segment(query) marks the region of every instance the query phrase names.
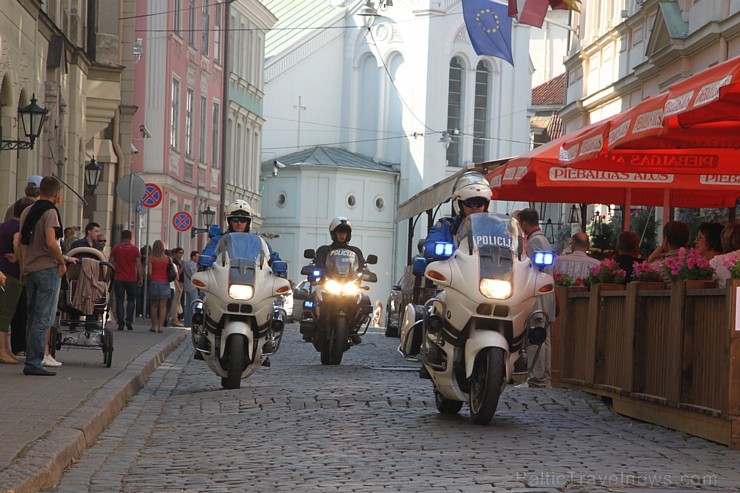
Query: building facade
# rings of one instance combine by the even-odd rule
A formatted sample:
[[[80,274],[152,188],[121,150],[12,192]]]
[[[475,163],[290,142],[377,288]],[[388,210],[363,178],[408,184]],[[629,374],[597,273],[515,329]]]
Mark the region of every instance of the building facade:
[[[596,0],[583,3],[580,14],[574,13],[573,22],[579,29],[580,37],[573,37],[568,58],[565,63],[567,74],[567,104],[561,114],[568,132],[619,113],[648,97],[664,91],[671,84],[723,61],[740,55],[740,2],[732,0],[677,0],[673,1],[643,0]]]
[[[122,1],[109,2],[110,11],[101,14],[102,3],[97,0],[7,0],[0,11],[0,123],[4,140],[25,140],[17,113],[18,108],[27,105],[34,95],[40,106],[48,111],[44,128],[33,150],[0,151],[0,207],[6,207],[22,196],[28,175],[56,175],[66,183],[62,216],[64,225],[83,227],[90,219],[99,222],[105,231],[110,231],[114,212],[113,188],[119,164],[123,159],[120,147],[120,100],[122,67],[119,22]],[[84,168],[93,158],[103,166],[102,178],[94,194],[85,191]]]
[[[378,275],[378,283],[367,283],[371,300],[385,302],[394,278],[393,271],[394,219],[397,208],[396,192],[399,179],[398,166],[376,160],[335,147],[316,146],[282,156],[279,167],[275,169],[273,160],[267,160],[263,172],[263,208],[266,220],[262,230],[273,248],[288,264],[288,277],[297,284],[305,277],[300,275],[301,268],[310,261],[303,258],[304,249],[316,249],[322,245],[331,243],[329,224],[334,217],[342,216],[348,218],[352,226],[351,244],[360,248],[366,257],[370,254],[378,255],[378,264],[368,267]]]
[[[400,172],[397,195],[399,203],[471,163],[519,154],[529,149],[527,110],[530,96],[531,64],[528,52],[530,26],[516,26],[512,31],[513,66],[497,58],[476,55],[469,41],[459,0],[401,0],[373,4],[382,8],[369,29],[358,14],[367,2],[363,1],[265,0],[265,4],[279,20],[266,42],[263,161],[269,161],[292,152],[314,146],[333,146],[382,162],[398,164]],[[398,225],[394,249],[382,253],[395,259],[392,271],[397,278],[405,264],[406,223]],[[427,230],[426,217],[416,223],[417,238]],[[263,209],[268,220],[272,211]]]

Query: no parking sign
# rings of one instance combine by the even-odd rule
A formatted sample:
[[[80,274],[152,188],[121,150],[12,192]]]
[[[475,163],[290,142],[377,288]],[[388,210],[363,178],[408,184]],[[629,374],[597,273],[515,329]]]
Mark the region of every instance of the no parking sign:
[[[163,197],[163,193],[161,188],[157,185],[153,183],[146,183],[145,188],[145,192],[144,196],[142,200],[142,205],[147,208],[153,208],[159,205],[162,201]]]
[[[191,215],[187,212],[183,211],[178,211],[173,217],[172,222],[173,226],[177,231],[182,232],[189,230],[193,224],[193,219]]]

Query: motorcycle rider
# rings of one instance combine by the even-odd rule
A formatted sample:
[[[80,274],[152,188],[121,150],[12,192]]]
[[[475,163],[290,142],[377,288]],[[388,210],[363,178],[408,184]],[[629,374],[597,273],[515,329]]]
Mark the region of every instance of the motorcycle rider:
[[[252,216],[252,210],[250,205],[245,200],[237,199],[225,208],[225,218],[227,225],[227,230],[211,237],[199,258],[198,263],[199,270],[210,268],[215,261],[215,253],[218,243],[225,234],[234,233],[249,233],[251,228]],[[265,240],[271,255],[268,260],[268,265],[272,265],[273,261],[282,260],[277,252],[273,251],[269,243]],[[196,351],[195,359],[203,360],[202,355]],[[262,365],[270,367],[270,362],[268,357]]]
[[[345,217],[340,216],[333,219],[330,223],[329,230],[332,241],[331,245],[323,245],[317,249],[314,265],[323,269],[326,265],[326,258],[332,255],[346,254],[347,249],[358,256],[359,265],[364,269],[366,265],[364,256],[361,250],[357,247],[349,245],[352,229],[349,220]],[[353,324],[351,330],[350,338],[353,344],[361,344],[361,337],[357,334],[359,327]],[[372,313],[371,303],[369,297],[364,292],[361,296],[361,304],[370,307],[369,313]]]
[[[225,210],[225,218],[227,225],[227,231],[219,234],[212,236],[201,254],[198,262],[199,268],[207,268],[212,266],[215,259],[215,253],[216,247],[223,235],[233,232],[250,232],[252,219],[252,210],[250,205],[244,200],[238,199],[227,206]],[[270,257],[267,264],[272,265],[273,261],[281,259],[278,253],[273,251],[268,242],[267,243],[270,253]]]
[[[430,229],[424,244],[424,257],[428,259],[434,258],[435,244],[439,242],[453,243],[457,231],[464,218],[470,214],[487,211],[490,203],[491,193],[490,184],[483,174],[475,171],[469,171],[462,175],[455,184],[451,198],[454,212],[452,216],[442,218]],[[458,244],[453,246],[457,248]]]

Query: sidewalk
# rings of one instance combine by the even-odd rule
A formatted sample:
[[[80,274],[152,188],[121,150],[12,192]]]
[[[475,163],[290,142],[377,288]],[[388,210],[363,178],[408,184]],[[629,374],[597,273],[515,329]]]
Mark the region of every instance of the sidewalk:
[[[152,372],[190,334],[187,329],[168,328],[161,334],[148,332],[149,320],[137,318],[133,331],[118,331],[115,324],[111,324],[114,350],[111,368],[106,368],[103,362],[103,351],[99,348],[91,349],[62,347],[56,358],[64,364],[53,377],[23,376],[23,363],[0,366],[0,492],[29,492],[52,487],[59,480],[64,469],[80,456],[83,450],[95,443],[98,436],[112,421],[127,402],[146,382]]]

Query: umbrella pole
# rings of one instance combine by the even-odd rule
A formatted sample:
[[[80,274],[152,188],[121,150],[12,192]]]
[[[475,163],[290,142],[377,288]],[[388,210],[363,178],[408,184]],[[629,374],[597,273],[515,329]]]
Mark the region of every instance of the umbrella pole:
[[[630,221],[631,217],[630,213],[631,209],[631,194],[632,188],[625,188],[625,202],[623,216],[623,231],[630,231]]]
[[[661,227],[663,227],[669,222],[670,218],[670,192],[669,188],[664,190],[663,211],[662,221],[663,220]]]

